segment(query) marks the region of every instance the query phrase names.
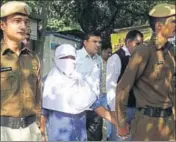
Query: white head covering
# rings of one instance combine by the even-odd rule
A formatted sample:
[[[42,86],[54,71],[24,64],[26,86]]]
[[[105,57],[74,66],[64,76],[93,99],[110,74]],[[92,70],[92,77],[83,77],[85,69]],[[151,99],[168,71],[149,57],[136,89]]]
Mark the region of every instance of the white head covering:
[[[43,107],[49,109],[63,112],[68,113],[76,114],[84,111],[90,107],[94,102],[96,100],[96,96],[94,92],[91,89],[89,85],[86,81],[75,69],[75,60],[66,58],[64,59],[60,59],[60,58],[68,56],[72,56],[76,58],[76,50],[72,45],[66,44],[65,44],[58,46],[55,52],[55,61],[56,65],[51,71],[48,75],[44,84],[43,101]]]
[[[61,59],[61,58],[69,56],[72,56],[76,58],[76,50],[72,45],[68,44],[64,44],[60,45],[60,46],[56,48],[55,55],[55,63],[58,69],[67,76],[70,77],[74,76],[73,75],[73,71],[75,70],[75,66],[76,62],[75,60],[69,58],[65,59]]]

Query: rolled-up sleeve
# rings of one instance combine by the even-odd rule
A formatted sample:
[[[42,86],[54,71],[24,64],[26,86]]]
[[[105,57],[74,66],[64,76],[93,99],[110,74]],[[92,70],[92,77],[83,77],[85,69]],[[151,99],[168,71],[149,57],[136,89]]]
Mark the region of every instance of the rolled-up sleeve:
[[[89,107],[94,110],[95,109],[102,106],[101,101],[101,100],[97,98],[97,99],[92,105],[92,106]]]
[[[148,61],[149,53],[148,48],[146,47],[141,47],[143,46],[139,47],[134,51],[134,52],[131,57],[124,73],[121,79],[117,85],[116,92],[116,107],[117,123],[120,128],[126,127],[125,126],[127,121],[126,114],[128,99],[130,90],[131,90],[136,80],[138,80],[144,71],[145,68]]]

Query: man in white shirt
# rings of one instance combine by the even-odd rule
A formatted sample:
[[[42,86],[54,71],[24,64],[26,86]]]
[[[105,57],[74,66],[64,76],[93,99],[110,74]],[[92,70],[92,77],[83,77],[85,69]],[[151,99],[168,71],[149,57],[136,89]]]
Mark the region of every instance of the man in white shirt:
[[[82,49],[77,51],[77,57],[76,66],[76,70],[80,73],[86,78],[95,94],[96,94],[97,98],[99,98],[101,93],[100,90],[100,85],[102,69],[102,64],[101,57],[97,54],[99,51],[100,46],[101,48],[101,37],[99,33],[97,32],[93,32],[86,34],[86,36],[84,38],[84,43],[83,41],[84,46]],[[103,121],[101,117],[96,114],[93,110],[88,110],[86,114],[87,120],[86,124],[87,130],[88,141],[101,141],[102,139],[102,129]]]
[[[110,108],[110,109],[114,115],[115,117],[115,104],[116,88],[117,84],[119,81],[128,63],[129,59],[130,56],[136,47],[137,46],[143,42],[143,35],[140,31],[134,30],[127,32],[127,34],[125,40],[125,45],[120,49],[113,54],[108,60],[107,65],[106,85],[107,95],[107,102]],[[127,113],[128,117],[129,124],[134,116],[135,108],[135,98],[133,93],[131,90],[131,94],[130,97],[128,101],[128,108],[129,108]],[[114,140],[120,140],[120,138],[116,136],[117,132],[116,133],[116,128],[112,126],[112,132],[111,130],[110,140],[116,141]]]

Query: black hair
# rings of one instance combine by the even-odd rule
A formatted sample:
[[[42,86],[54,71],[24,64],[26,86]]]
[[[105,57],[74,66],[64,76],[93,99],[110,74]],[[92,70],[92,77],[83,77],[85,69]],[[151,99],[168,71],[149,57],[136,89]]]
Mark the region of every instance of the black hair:
[[[143,38],[143,35],[140,31],[136,30],[132,30],[128,32],[125,38],[125,42],[127,42],[127,40],[135,40],[138,35],[142,38]]]
[[[157,22],[165,23],[166,19],[166,17],[155,17],[149,16],[149,23],[151,28],[154,33],[155,31],[155,26]]]
[[[103,43],[101,47],[102,52],[104,50],[110,49],[108,48],[112,49],[112,47],[110,43]]]
[[[101,33],[98,31],[92,31],[94,32],[89,32],[84,35],[84,40],[88,40],[90,37],[95,36],[101,37]]]

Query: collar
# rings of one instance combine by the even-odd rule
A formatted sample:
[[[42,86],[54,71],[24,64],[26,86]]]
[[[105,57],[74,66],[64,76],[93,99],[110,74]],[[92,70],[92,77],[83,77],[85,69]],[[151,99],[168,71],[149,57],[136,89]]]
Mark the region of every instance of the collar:
[[[121,48],[125,51],[125,55],[127,56],[131,56],[131,55],[127,47],[125,45]]]
[[[162,46],[158,45],[157,46],[156,40],[157,42],[157,38],[154,32],[151,37],[151,41],[152,43],[156,49],[157,50],[163,50],[163,51],[168,48],[170,47],[170,45],[168,41],[163,45],[162,44],[161,42],[161,44]]]
[[[156,49],[159,50],[161,50],[165,52],[165,51],[169,50],[172,46],[172,44],[171,43],[167,41],[160,49]]]
[[[9,53],[13,53],[15,52],[11,50],[7,45],[8,44],[5,44],[2,40],[1,43],[1,55],[5,55]],[[19,47],[21,50],[20,54],[28,54],[32,55],[32,51],[31,51],[25,47],[23,47],[22,45]]]
[[[83,52],[81,53],[83,57],[89,57],[93,59],[97,58],[98,55],[97,54],[92,57],[89,55],[85,48],[84,46],[81,50]]]

